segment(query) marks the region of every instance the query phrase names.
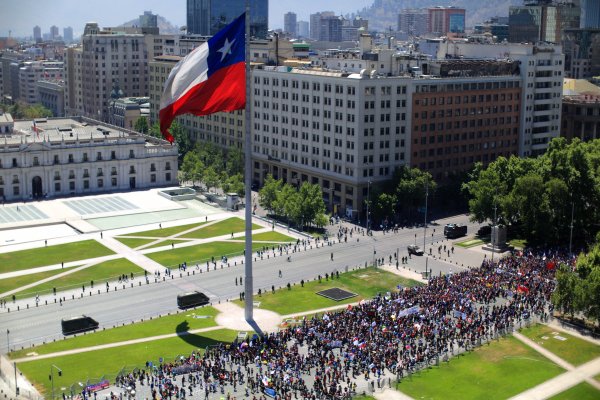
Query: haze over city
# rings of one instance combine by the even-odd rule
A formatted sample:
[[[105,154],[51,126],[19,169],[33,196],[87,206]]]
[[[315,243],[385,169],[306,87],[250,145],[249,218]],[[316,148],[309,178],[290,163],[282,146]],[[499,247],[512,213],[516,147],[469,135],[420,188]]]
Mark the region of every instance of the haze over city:
[[[102,26],[115,26],[137,17],[146,10],[150,10],[155,14],[161,15],[174,25],[181,26],[186,25],[186,0],[178,0],[163,1],[155,0],[130,0],[126,1],[108,0],[97,2],[70,0],[59,0],[51,2],[32,0],[2,0],[0,7],[0,36],[7,36],[10,29],[12,37],[24,37],[31,36],[33,26],[38,25],[45,31],[52,25],[61,27],[72,26],[76,37],[80,35],[86,22],[93,21],[97,22]],[[283,28],[283,14],[289,11],[295,12],[300,20],[309,20],[309,14],[326,9],[345,14],[354,12],[372,4],[372,0],[330,0],[326,2],[315,0],[306,0],[301,3],[289,1],[270,1],[269,6],[269,29]]]

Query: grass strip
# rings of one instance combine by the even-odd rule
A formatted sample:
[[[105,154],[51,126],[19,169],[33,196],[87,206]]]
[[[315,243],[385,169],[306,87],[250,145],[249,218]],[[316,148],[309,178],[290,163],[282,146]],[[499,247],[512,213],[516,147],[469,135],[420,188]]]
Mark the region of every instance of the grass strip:
[[[397,389],[415,398],[422,399],[479,399],[494,400],[506,399],[535,386],[562,373],[564,370],[515,338],[511,336],[478,348],[466,354],[450,359],[449,363],[441,362],[440,367],[431,367],[404,379],[397,385]]]
[[[95,240],[94,239],[82,241],[18,251],[0,254],[0,273],[4,273],[9,272],[68,262],[99,257],[113,254],[112,251]]]
[[[302,288],[299,284],[292,286],[290,291],[286,288],[273,292],[269,289],[259,296],[255,295],[254,300],[260,302],[260,308],[270,310],[282,314],[291,314],[356,302],[374,297],[375,295],[396,289],[398,284],[408,288],[420,284],[416,281],[407,279],[380,269],[371,267],[366,269],[360,269],[340,274],[338,278],[326,280],[323,271],[323,276],[321,282],[316,281],[306,282]],[[320,291],[336,287],[358,295],[345,300],[337,301],[315,294]],[[235,301],[242,306],[242,301]]]
[[[242,232],[245,230],[245,221],[237,217],[233,217],[207,226],[180,236],[181,238],[202,239],[220,236],[233,233]],[[264,228],[256,224],[252,224],[252,230]]]
[[[575,386],[550,398],[550,400],[596,400],[600,398],[600,391],[595,388],[587,382],[583,382]]]
[[[62,370],[62,377],[54,372],[54,380],[55,394],[60,398],[62,392],[69,394],[69,387],[75,384],[80,392],[79,382],[86,384],[90,379],[96,382],[102,378],[107,378],[112,385],[117,374],[122,371],[130,371],[134,368],[143,368],[148,360],[158,364],[161,356],[165,362],[173,361],[178,355],[188,355],[197,350],[203,351],[207,346],[216,345],[221,342],[230,343],[236,337],[237,331],[223,329],[197,334],[187,335],[107,349],[33,361],[19,363],[18,367],[42,394],[51,394],[51,383],[48,378],[50,369],[54,365]]]
[[[63,340],[49,343],[22,350],[11,352],[9,356],[13,359],[26,357],[28,353],[35,353],[39,355],[64,351],[142,338],[180,332],[216,326],[215,317],[219,312],[213,307],[203,307],[193,310],[183,311],[173,315],[165,316],[114,328],[76,336],[70,336]],[[209,318],[195,318],[205,315]]]
[[[583,364],[597,357],[600,357],[600,346],[576,337],[564,332],[555,330],[545,325],[537,324],[528,328],[523,328],[520,333],[532,340],[542,347],[568,362],[576,366]]]

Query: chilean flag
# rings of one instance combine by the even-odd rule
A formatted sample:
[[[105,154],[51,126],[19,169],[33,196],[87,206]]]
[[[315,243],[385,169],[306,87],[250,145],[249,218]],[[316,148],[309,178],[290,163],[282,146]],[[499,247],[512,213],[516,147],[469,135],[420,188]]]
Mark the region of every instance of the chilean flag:
[[[246,98],[245,53],[245,12],[207,41],[190,53],[173,68],[169,75],[161,98],[159,116],[161,133],[171,143],[175,140],[168,130],[174,118],[179,115],[188,113],[200,116],[223,111],[231,111],[245,108]]]

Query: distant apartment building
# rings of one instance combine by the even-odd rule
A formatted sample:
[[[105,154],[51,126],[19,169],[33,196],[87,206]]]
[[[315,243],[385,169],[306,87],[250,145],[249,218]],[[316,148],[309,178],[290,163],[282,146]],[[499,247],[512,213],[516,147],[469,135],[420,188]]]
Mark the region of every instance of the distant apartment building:
[[[565,71],[566,77],[576,79],[590,79],[596,76],[600,76],[600,28],[579,28],[575,29],[565,29],[563,36],[563,45],[565,57]]]
[[[0,199],[10,201],[20,201],[46,197],[77,195],[175,185],[177,181],[177,147],[161,140],[99,123],[93,120],[82,118],[37,119],[35,132],[32,120],[12,121],[9,114],[0,114],[0,124],[6,131],[0,132],[5,143],[0,155]]]
[[[585,29],[586,28],[593,28],[600,29],[600,0],[581,0],[581,20],[580,27]]]
[[[73,28],[71,27],[66,27],[64,28],[63,29],[63,41],[68,44],[73,42]]]
[[[324,18],[335,17],[335,13],[332,11],[326,11],[322,12],[315,13],[310,15],[310,38],[314,40],[320,40],[321,36],[321,19]]]
[[[284,32],[295,38],[296,37],[298,36],[297,29],[297,16],[296,14],[292,12],[287,12],[289,13],[284,14]]]
[[[139,18],[140,27],[145,28],[158,28],[158,15],[154,14],[150,11],[144,11],[144,14],[140,15]]]
[[[421,36],[428,32],[429,12],[427,9],[402,9],[398,16],[398,23],[397,30],[409,36]]]
[[[63,62],[43,60],[45,61],[24,61],[19,70],[19,100],[31,104],[38,103],[39,95],[37,89],[37,82],[44,79],[63,80]]]
[[[33,38],[35,42],[39,42],[42,40],[42,36],[41,29],[40,27],[36,25],[33,29]]]
[[[309,26],[310,26],[308,21],[298,21],[297,24],[297,34],[299,38],[308,38],[310,33],[310,31]]]
[[[37,102],[41,104],[52,112],[53,117],[65,117],[64,98],[64,92],[65,84],[64,80],[54,79],[43,79],[36,82],[36,88],[38,96]]]
[[[465,15],[465,9],[454,7],[453,6],[447,7],[437,6],[439,7],[432,7],[428,8],[428,32],[440,36],[446,36],[448,33],[461,34],[465,33],[465,24],[466,20]]]
[[[226,1],[212,0],[187,0],[187,33],[192,34],[211,36],[215,34],[245,11],[245,0],[230,0]],[[266,38],[268,31],[268,0],[255,0],[250,3],[250,35],[254,38]]]
[[[509,9],[509,41],[515,43],[526,43],[548,42],[557,44],[561,44],[562,40],[562,36],[565,29],[580,27],[580,20],[581,10],[578,4],[568,2],[554,3],[542,0],[530,4],[521,6],[511,6]]]
[[[140,97],[148,94],[148,59],[150,54],[155,54],[153,49],[155,39],[161,39],[156,35],[137,33],[126,33],[126,28],[117,28],[101,30],[96,23],[87,23],[81,41],[81,46],[75,47],[70,47],[65,50],[65,80],[67,84],[65,91],[65,106],[67,115],[80,115],[108,122],[108,109],[110,96],[113,86],[117,84],[126,97]],[[162,46],[155,51],[162,55]],[[129,29],[135,32],[134,27]]]
[[[59,28],[56,26],[54,25],[50,27],[50,32],[49,39],[52,41],[59,40]]]

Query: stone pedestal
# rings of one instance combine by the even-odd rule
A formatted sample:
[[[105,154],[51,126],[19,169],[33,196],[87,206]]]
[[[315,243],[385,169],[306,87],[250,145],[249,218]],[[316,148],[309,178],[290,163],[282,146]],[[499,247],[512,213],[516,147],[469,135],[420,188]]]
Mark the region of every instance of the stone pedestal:
[[[482,248],[487,251],[492,251],[496,253],[502,253],[510,249],[506,242],[507,232],[506,227],[501,225],[495,225],[497,226],[492,226],[491,231],[491,243],[487,244]]]

